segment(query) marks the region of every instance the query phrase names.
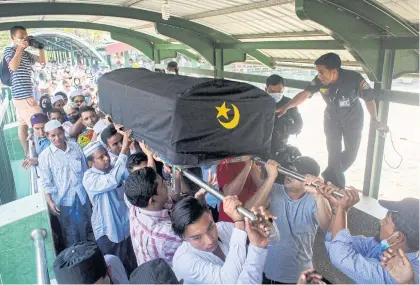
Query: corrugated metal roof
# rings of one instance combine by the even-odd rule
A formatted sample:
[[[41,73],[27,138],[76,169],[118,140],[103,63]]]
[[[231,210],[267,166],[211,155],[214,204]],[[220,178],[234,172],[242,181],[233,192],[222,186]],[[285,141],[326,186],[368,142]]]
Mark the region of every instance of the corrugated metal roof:
[[[169,0],[171,15],[181,17],[212,28],[241,39],[243,41],[257,41],[333,39],[327,35],[329,31],[317,23],[310,21],[302,21],[295,14],[295,0],[173,0]],[[97,16],[90,16],[58,15],[56,16],[32,16],[0,18],[0,22],[44,20],[56,20],[90,22],[131,29],[167,40],[171,39],[156,32],[153,23],[133,19]],[[419,0],[374,0],[414,25],[419,23]],[[162,4],[161,0],[56,0],[56,2],[88,3],[114,5],[148,10],[160,13]],[[260,50],[265,54],[274,58],[287,59],[303,59],[312,60],[327,52],[327,50]],[[343,61],[352,61],[356,60],[346,50],[334,51],[341,56]],[[45,0],[17,0],[12,3],[35,2],[45,2]],[[312,32],[317,36],[292,36],[300,33],[304,35]],[[280,35],[288,35],[285,39]]]
[[[419,23],[419,1],[417,0],[375,0],[378,2],[401,17],[412,23]]]

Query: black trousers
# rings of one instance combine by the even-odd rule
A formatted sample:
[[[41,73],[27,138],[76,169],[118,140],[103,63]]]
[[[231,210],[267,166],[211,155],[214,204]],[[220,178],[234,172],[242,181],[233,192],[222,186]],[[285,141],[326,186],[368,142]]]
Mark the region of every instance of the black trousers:
[[[131,238],[130,236],[124,240],[118,243],[115,243],[109,240],[108,236],[102,236],[96,241],[101,252],[105,255],[109,254],[119,257],[125,268],[128,277],[137,267],[137,263],[135,254],[133,248]]]
[[[272,280],[267,278],[265,274],[263,274],[263,284],[290,284],[288,283],[284,283]]]
[[[353,164],[357,156],[360,144],[362,134],[364,113],[361,104],[353,107],[344,115],[336,110],[326,109],[324,115],[324,130],[326,137],[326,141],[328,153],[328,165],[323,174],[324,179],[344,189],[346,182],[344,172]],[[342,142],[344,139],[344,151],[342,148]]]

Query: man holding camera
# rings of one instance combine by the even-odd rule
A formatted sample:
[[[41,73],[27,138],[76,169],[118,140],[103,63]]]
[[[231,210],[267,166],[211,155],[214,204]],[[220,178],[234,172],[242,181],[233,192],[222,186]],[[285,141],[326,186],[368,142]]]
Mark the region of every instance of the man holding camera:
[[[4,56],[9,68],[11,80],[11,85],[13,100],[16,110],[19,122],[18,133],[20,140],[26,156],[29,156],[29,148],[27,140],[28,134],[28,126],[31,126],[30,119],[33,114],[42,112],[37,102],[33,97],[32,74],[32,65],[38,62],[42,64],[46,64],[45,53],[43,49],[43,45],[38,42],[32,37],[28,36],[26,29],[21,26],[15,26],[10,29],[10,34],[13,41],[13,46],[6,47],[4,51]],[[39,57],[32,54],[25,50],[29,45],[39,49]]]

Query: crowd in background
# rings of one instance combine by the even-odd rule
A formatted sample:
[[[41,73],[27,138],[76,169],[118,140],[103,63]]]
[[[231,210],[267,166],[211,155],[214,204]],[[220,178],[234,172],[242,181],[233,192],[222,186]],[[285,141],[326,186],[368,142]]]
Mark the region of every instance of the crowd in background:
[[[419,199],[407,198],[401,201],[378,201],[388,212],[381,222],[377,237],[351,236],[347,225],[347,213],[360,199],[357,189],[340,190],[320,178],[320,167],[313,158],[300,156],[282,166],[306,176],[304,181],[278,175],[279,162],[270,159],[265,165],[256,164],[249,156],[241,161],[225,160],[218,164],[190,169],[193,173],[224,193],[227,197],[219,202],[190,180],[171,168],[143,142],[134,140],[130,131],[115,123],[99,111],[94,71],[90,71],[81,64],[74,67],[45,62],[41,54],[34,76],[26,68],[39,60],[25,51],[25,28],[15,26],[10,33],[16,45],[5,54],[12,76],[12,90],[15,104],[22,123],[32,127],[33,134],[26,138],[35,144],[35,154],[25,159],[23,167],[37,166],[40,179],[39,184],[49,208],[58,255],[54,263],[55,276],[58,284],[127,284],[163,284],[168,283],[241,284],[323,284],[329,282],[313,269],[313,249],[316,232],[325,232],[325,247],[332,264],[357,283],[418,283],[419,217]],[[280,90],[285,81],[278,75],[267,80],[267,90]],[[241,205],[251,210],[258,220],[252,222],[237,211]],[[170,63],[166,71],[177,77],[178,69],[176,63]],[[29,75],[31,80],[31,93],[20,88]],[[344,195],[341,199],[334,195],[335,190]]]

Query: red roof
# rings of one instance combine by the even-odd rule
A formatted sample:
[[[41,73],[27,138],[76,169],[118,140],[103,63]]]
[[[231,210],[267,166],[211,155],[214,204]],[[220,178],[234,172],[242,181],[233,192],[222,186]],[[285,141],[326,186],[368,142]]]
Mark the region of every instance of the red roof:
[[[134,50],[136,49],[127,44],[123,43],[113,43],[115,44],[111,44],[107,46],[106,45],[105,51],[107,55],[109,55],[122,52],[129,50]]]

